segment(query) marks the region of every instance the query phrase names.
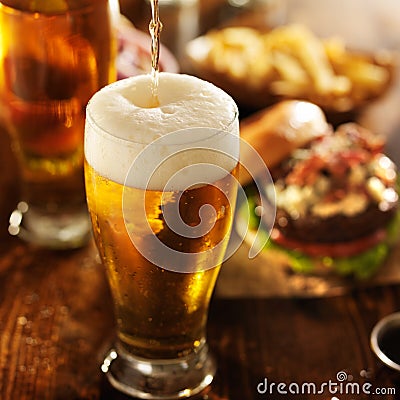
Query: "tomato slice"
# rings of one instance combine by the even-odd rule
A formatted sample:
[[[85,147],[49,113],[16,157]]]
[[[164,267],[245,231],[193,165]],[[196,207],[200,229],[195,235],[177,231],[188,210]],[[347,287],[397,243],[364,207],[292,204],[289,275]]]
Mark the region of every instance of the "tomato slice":
[[[386,231],[384,229],[380,229],[368,236],[355,240],[347,242],[327,243],[307,243],[285,237],[278,229],[274,228],[271,234],[271,239],[278,244],[286,248],[299,251],[310,256],[314,256],[321,257],[326,256],[336,258],[350,257],[361,253],[386,239],[387,235]]]

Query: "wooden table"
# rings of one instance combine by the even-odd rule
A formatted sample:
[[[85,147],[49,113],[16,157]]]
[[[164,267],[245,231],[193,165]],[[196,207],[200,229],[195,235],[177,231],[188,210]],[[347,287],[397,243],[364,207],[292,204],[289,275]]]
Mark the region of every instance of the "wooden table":
[[[234,278],[229,266],[248,268],[236,255],[224,267],[210,308],[209,325],[209,344],[218,361],[218,371],[211,388],[197,398],[206,400],[299,399],[400,399],[400,374],[383,366],[370,349],[369,336],[374,324],[381,318],[400,309],[400,286],[396,284],[362,287],[355,286],[339,295],[302,297],[273,295],[267,291],[262,295],[255,295],[245,273],[240,276],[242,288],[240,295],[227,296],[227,287]],[[127,398],[112,389],[100,372],[99,363],[114,337],[112,305],[104,274],[92,242],[85,248],[69,252],[52,252],[32,247],[7,234],[8,217],[17,202],[16,164],[10,150],[10,143],[4,132],[0,132],[0,400],[115,400]],[[398,156],[400,118],[398,110],[400,92],[397,86],[389,96],[362,117],[366,125],[383,130],[390,136],[390,151],[392,156]],[[396,394],[333,394],[326,388],[321,394],[282,394],[272,388],[272,394],[264,393],[265,382],[290,385],[315,384],[316,389],[342,378],[359,386],[369,382],[371,392],[381,390]]]

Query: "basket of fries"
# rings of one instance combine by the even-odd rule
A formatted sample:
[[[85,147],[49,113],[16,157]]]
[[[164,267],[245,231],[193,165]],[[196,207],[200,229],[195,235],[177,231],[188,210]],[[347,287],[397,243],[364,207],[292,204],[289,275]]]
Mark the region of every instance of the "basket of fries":
[[[338,123],[351,116],[367,104],[383,95],[392,83],[394,72],[394,56],[387,51],[381,51],[374,54],[367,54],[349,50],[342,39],[335,37],[324,39],[319,38],[305,26],[298,24],[280,26],[266,33],[249,27],[229,27],[211,31],[191,41],[187,46],[187,56],[194,73],[214,83],[230,93],[242,107],[252,110],[264,108],[278,101],[286,99],[298,99],[310,101],[320,106],[328,116],[339,117]]]

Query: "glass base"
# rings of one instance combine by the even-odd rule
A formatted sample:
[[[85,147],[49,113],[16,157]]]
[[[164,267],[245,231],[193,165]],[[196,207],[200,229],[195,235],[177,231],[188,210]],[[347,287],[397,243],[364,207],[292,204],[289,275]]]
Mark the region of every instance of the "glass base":
[[[163,399],[177,399],[186,398],[198,394],[212,382],[216,369],[216,364],[214,358],[209,351],[206,343],[199,351],[186,357],[168,360],[157,360],[137,358],[133,356],[117,346],[115,349],[111,349],[104,360],[101,369],[106,375],[111,385],[116,389],[130,396],[142,399],[162,400]]]
[[[73,211],[65,212],[50,212],[46,210],[35,207],[31,207],[25,202],[20,202],[12,213],[9,220],[10,224],[8,230],[11,235],[17,236],[23,240],[43,247],[55,249],[72,249],[81,247],[87,243],[91,236],[91,225],[89,215],[85,205]]]

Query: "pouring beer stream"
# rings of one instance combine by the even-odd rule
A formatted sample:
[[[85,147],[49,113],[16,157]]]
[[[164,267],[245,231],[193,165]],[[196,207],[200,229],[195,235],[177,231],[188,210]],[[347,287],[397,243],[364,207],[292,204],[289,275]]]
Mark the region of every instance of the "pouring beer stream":
[[[156,107],[159,106],[158,95],[159,65],[160,43],[160,36],[162,28],[162,24],[159,18],[159,5],[158,0],[151,0],[151,5],[152,17],[149,25],[149,29],[151,37],[151,61],[152,69],[151,73],[152,79],[152,107]]]

